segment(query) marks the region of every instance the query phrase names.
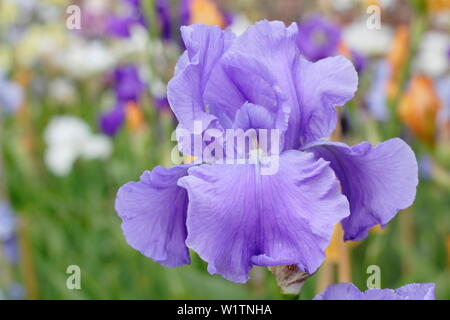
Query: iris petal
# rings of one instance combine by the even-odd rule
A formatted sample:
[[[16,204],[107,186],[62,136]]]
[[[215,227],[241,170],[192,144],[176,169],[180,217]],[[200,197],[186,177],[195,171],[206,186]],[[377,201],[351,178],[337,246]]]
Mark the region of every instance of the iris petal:
[[[305,144],[320,138],[329,137],[335,128],[337,121],[337,114],[334,107],[338,106],[342,106],[353,97],[358,85],[358,75],[352,63],[342,56],[337,56],[323,59],[315,63],[310,62],[301,57],[296,76],[297,89],[299,100],[300,115],[299,120],[299,134],[301,143]],[[299,147],[295,143],[292,147]]]
[[[346,240],[361,240],[366,237],[370,228],[378,224],[385,225],[396,215],[399,210],[409,207],[414,202],[418,180],[418,165],[414,154],[410,147],[402,140],[397,137],[379,144],[373,147],[370,143],[366,142],[350,147],[342,143],[322,141],[309,145],[304,149],[312,152],[318,157],[331,162],[331,166],[339,179],[342,187],[342,191],[348,198],[350,205],[351,215],[341,222],[345,232],[344,236]]]
[[[298,33],[297,25],[293,24],[287,28],[282,22],[261,21],[252,26],[241,36],[237,37],[221,58],[214,71],[207,88],[206,95],[209,104],[218,103],[223,110],[227,110],[229,117],[245,102],[261,105],[272,111],[286,112],[286,106],[290,107],[285,149],[296,149],[305,143],[321,138],[330,136],[336,125],[337,117],[334,107],[343,105],[352,98],[357,88],[358,80],[357,73],[352,63],[344,57],[340,56],[324,59],[315,63],[310,62],[302,57],[296,43],[296,38]]]
[[[316,296],[314,300],[435,300],[435,285],[432,283],[414,283],[406,285],[395,290],[391,289],[369,289],[364,292],[362,292],[355,286],[351,283],[341,283],[339,284],[335,284],[328,287],[321,293]]]
[[[185,190],[177,185],[178,179],[186,175],[189,165],[180,165],[169,169],[157,167],[150,171],[145,171],[138,182],[130,182],[119,189],[116,201],[116,210],[122,219],[122,228],[126,239],[130,246],[141,252],[142,254],[167,267],[174,267],[190,263],[189,252],[185,244],[187,234],[186,227],[187,195]]]
[[[334,225],[349,214],[348,203],[340,191],[334,174],[325,161],[321,160],[316,161],[312,154],[295,151],[287,151],[280,156],[279,171],[273,175],[261,175],[257,166],[252,164],[242,165],[203,165],[189,169],[189,175],[179,180],[179,184],[187,189],[189,197],[189,203],[187,224],[188,232],[187,245],[198,253],[208,264],[208,271],[213,274],[218,273],[231,281],[244,282],[248,280],[248,273],[253,265],[268,266],[296,264],[301,270],[310,273],[314,273],[324,259],[324,251],[329,242]]]
[[[175,75],[168,85],[168,99],[172,109],[181,125],[192,132],[193,130],[193,121],[201,121],[202,127],[205,130],[215,118],[213,115],[207,113],[206,107],[203,97],[205,89],[213,68],[234,37],[232,33],[228,31],[222,31],[219,27],[213,26],[209,27],[204,25],[196,24],[188,27],[182,27],[182,36],[187,49],[186,53],[182,57],[177,65]]]

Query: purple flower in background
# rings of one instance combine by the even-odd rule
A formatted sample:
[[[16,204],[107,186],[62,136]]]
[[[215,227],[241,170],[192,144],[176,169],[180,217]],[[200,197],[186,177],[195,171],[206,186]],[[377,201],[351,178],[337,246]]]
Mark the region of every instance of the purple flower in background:
[[[125,107],[128,102],[138,102],[141,96],[144,92],[146,88],[146,84],[141,79],[137,67],[133,65],[127,65],[123,66],[120,66],[116,68],[113,74],[113,80],[116,97],[116,103],[113,108],[100,116],[99,122],[99,126],[102,132],[110,136],[114,136],[122,126],[125,119]]]
[[[431,156],[427,154],[424,154],[419,157],[418,162],[419,170],[419,174],[420,178],[426,180],[430,180],[432,176],[433,170],[433,161]]]
[[[170,4],[168,0],[156,0],[155,4],[160,26],[161,38],[165,40],[169,40],[172,38],[171,29],[171,21],[170,8]]]
[[[281,22],[260,21],[238,37],[229,31],[197,24],[182,28],[182,36],[187,49],[178,61],[173,79],[168,84],[168,101],[179,123],[178,128],[180,147],[186,155],[195,155],[184,140],[188,136],[208,137],[211,128],[215,130],[214,139],[203,140],[201,151],[203,155],[213,144],[228,157],[236,159],[236,149],[227,150],[232,140],[225,135],[226,129],[239,129],[243,132],[259,129],[273,130],[280,134],[280,140],[269,143],[269,154],[279,148],[278,169],[270,175],[261,174],[266,165],[258,150],[261,141],[256,139],[257,145],[244,150],[248,156],[258,154],[256,163],[222,164],[213,157],[206,162],[175,166],[168,169],[158,167],[143,174],[139,182],[129,182],[118,191],[116,209],[122,219],[124,235],[131,246],[164,266],[173,267],[189,263],[189,247],[208,263],[208,271],[236,282],[246,282],[252,266],[296,265],[302,272],[314,273],[321,264],[335,224],[342,221],[347,241],[367,237],[367,230],[377,224],[385,225],[398,211],[411,205],[415,197],[418,171],[414,153],[401,139],[394,139],[381,143],[375,147],[366,142],[353,147],[320,139],[331,136],[337,121],[335,106],[342,106],[353,97],[357,88],[358,78],[353,63],[340,56],[326,58],[313,63],[304,58],[298,46],[299,31],[296,24],[287,27]]]
[[[5,256],[7,260],[10,264],[15,264],[19,261],[20,257],[20,254],[18,244],[17,237],[14,233],[14,235],[10,237],[10,238],[3,242],[3,247]]]
[[[16,227],[17,223],[16,218],[12,209],[6,202],[0,202],[0,242],[4,242],[11,238],[14,234],[16,230]]]
[[[108,25],[108,30],[111,35],[121,38],[126,38],[130,37],[131,33],[130,32],[131,27],[134,23],[130,18],[126,17],[113,16],[109,18]]]
[[[8,114],[15,113],[20,107],[24,99],[24,94],[23,90],[20,85],[7,79],[5,75],[0,71],[0,112],[3,111]]]
[[[16,233],[17,229],[17,219],[12,209],[8,203],[4,202],[0,202],[0,246],[3,246],[3,252],[8,262],[12,263],[16,263],[19,257],[19,253],[17,245]]]
[[[185,26],[190,24],[190,7],[192,0],[181,0],[180,3],[179,11],[180,19],[180,24],[181,26]]]
[[[168,100],[166,96],[159,97],[155,96],[153,100],[155,105],[158,110],[165,110],[170,108]]]
[[[358,51],[352,49],[351,51],[350,49],[352,61],[354,64],[355,68],[358,73],[362,73],[366,68],[368,63],[368,58]]]
[[[440,110],[438,114],[438,120],[441,124],[445,124],[450,121],[450,76],[446,76],[446,77],[439,79],[436,83],[436,90],[440,100],[442,104],[442,108]]]
[[[136,25],[147,26],[145,18],[142,12],[140,0],[123,0],[120,2],[124,5],[125,12],[120,14],[115,14],[109,17],[107,25],[107,29],[111,35],[121,38],[126,38],[130,37],[132,27]]]
[[[14,283],[9,287],[8,292],[8,294],[11,300],[21,300],[25,299],[26,295],[26,291],[23,285],[19,283]]]
[[[336,55],[341,38],[341,31],[339,27],[319,16],[314,16],[306,21],[298,24],[298,33],[297,42],[301,53],[309,60],[314,62],[324,58],[330,57]]]
[[[141,94],[145,91],[146,85],[141,79],[137,67],[133,65],[124,65],[116,68],[114,72],[115,85],[115,89],[116,95],[118,101],[126,102],[131,101],[138,101]]]
[[[389,118],[389,113],[387,103],[387,85],[391,75],[391,68],[388,62],[384,60],[381,60],[376,63],[372,83],[370,88],[365,99],[366,104],[368,109],[370,113],[376,120],[381,121],[387,121]]]
[[[435,284],[431,283],[416,284],[416,283],[405,285],[395,290],[389,289],[369,289],[364,292],[361,291],[351,283],[342,283],[338,284],[335,284],[328,287],[321,293],[316,296],[313,300],[435,300]]]
[[[99,124],[101,131],[105,134],[109,136],[114,136],[122,126],[125,119],[125,107],[123,102],[118,102],[114,108],[101,115],[99,120]]]

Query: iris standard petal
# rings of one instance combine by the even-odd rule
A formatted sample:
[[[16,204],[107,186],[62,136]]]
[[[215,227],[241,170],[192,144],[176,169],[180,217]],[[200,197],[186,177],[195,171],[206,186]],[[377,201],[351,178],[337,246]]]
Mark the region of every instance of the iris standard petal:
[[[122,220],[122,228],[126,239],[130,246],[141,252],[142,254],[167,267],[174,267],[190,263],[189,252],[185,244],[187,233],[186,229],[187,195],[186,190],[177,185],[177,180],[187,174],[188,165],[180,165],[168,169],[156,166],[152,171],[145,171],[138,182],[130,182],[121,187],[118,191],[115,208]]]
[[[234,128],[246,130],[251,129],[270,129],[275,127],[276,115],[272,113],[268,110],[262,106],[249,103],[245,103],[237,112],[233,125]]]
[[[276,84],[276,80],[265,65],[250,57],[241,53],[234,52],[231,54],[225,54],[215,68],[206,87],[205,96],[205,101],[208,105],[211,112],[217,117],[224,128],[227,128],[227,124],[226,119],[234,120],[237,112],[244,104],[249,103],[262,106],[272,112],[283,111],[282,107],[285,100],[280,88]]]
[[[195,25],[187,26],[181,28],[182,36],[187,50],[180,60],[177,66],[175,75],[168,85],[168,99],[171,107],[181,125],[192,132],[193,130],[194,121],[200,121],[203,129],[206,129],[211,122],[216,118],[207,112],[207,106],[205,105],[203,97],[206,84],[211,74],[213,68],[234,37],[232,33],[228,31],[222,31],[218,26],[208,26],[196,24]]]
[[[227,104],[239,107],[246,101],[263,106],[270,109],[275,104],[279,111],[285,105],[289,106],[289,121],[286,137],[285,149],[297,149],[303,142],[307,142],[320,138],[329,136],[335,128],[337,115],[333,107],[342,105],[352,98],[357,88],[358,80],[357,73],[352,63],[343,57],[339,56],[322,60],[316,63],[312,63],[301,57],[296,41],[298,33],[296,24],[287,27],[281,22],[261,21],[250,27],[245,33],[234,40],[230,47],[224,54],[211,79],[212,83],[207,86],[207,97],[209,103],[220,103],[223,107]]]
[[[342,143],[323,141],[317,142],[308,146],[304,149],[312,152],[318,157],[331,162],[331,166],[339,179],[342,187],[342,191],[349,199],[351,215],[341,222],[345,232],[344,236],[345,240],[361,240],[366,237],[370,228],[378,224],[385,225],[396,215],[399,210],[409,207],[414,202],[418,180],[418,167],[414,152],[404,141],[398,138],[394,138],[379,144],[373,147],[370,143],[366,142],[350,147]]]
[[[189,202],[187,223],[188,233],[186,244],[200,255],[208,264],[208,271],[213,274],[218,273],[227,279],[237,282],[244,282],[248,280],[248,273],[253,265],[264,266],[287,265],[296,264],[303,272],[314,273],[324,259],[324,251],[328,244],[335,224],[349,214],[348,202],[340,192],[336,178],[326,161],[320,160],[316,161],[312,154],[291,150],[280,155],[278,172],[273,175],[262,175],[258,170],[259,166],[250,164],[238,165],[203,165],[189,169],[189,175],[179,180],[179,184],[188,190]]]
[[[337,56],[323,59],[315,63],[310,62],[301,57],[296,75],[297,93],[299,100],[300,115],[299,122],[299,134],[301,143],[305,144],[310,142],[319,138],[329,137],[332,133],[336,126],[337,120],[337,115],[335,111],[335,106],[342,106],[348,101],[352,99],[357,89],[358,83],[358,75],[352,63],[347,59],[341,56]],[[293,147],[299,147],[294,142]],[[291,132],[291,137],[294,133],[295,132]]]
[[[263,20],[249,27],[246,32],[235,40],[223,58],[225,64],[238,70],[239,77],[233,77],[237,79],[246,79],[245,83],[253,88],[242,90],[243,86],[235,81],[240,90],[247,98],[248,102],[271,108],[268,104],[272,101],[278,102],[276,106],[279,110],[284,107],[279,103],[280,95],[284,98],[283,104],[289,105],[289,132],[293,132],[287,140],[286,149],[293,149],[298,139],[300,112],[299,99],[296,87],[294,74],[298,72],[298,68],[300,53],[296,43],[296,39],[298,31],[296,23],[292,23],[288,28],[281,21],[271,21]],[[260,97],[264,96],[266,101],[256,101],[254,97]]]

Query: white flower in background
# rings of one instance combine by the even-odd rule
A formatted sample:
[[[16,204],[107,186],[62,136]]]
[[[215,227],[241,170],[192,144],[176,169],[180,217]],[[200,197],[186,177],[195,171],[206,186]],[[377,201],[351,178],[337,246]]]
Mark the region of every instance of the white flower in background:
[[[71,116],[57,116],[52,119],[45,130],[44,137],[48,147],[45,153],[45,162],[48,169],[56,175],[60,176],[64,176],[70,173],[74,163],[79,158],[83,158],[88,160],[95,159],[106,159],[112,154],[112,145],[110,140],[106,136],[92,133],[88,125],[81,119]]]
[[[343,39],[347,46],[367,56],[374,55],[383,55],[390,49],[393,36],[393,30],[389,27],[382,24],[381,29],[369,29],[366,24],[366,20],[362,20],[351,24],[345,27],[343,31]]]
[[[55,60],[54,57],[59,55],[61,51],[66,45],[67,41],[65,33],[65,29],[61,28],[60,24],[54,23],[50,24],[42,24],[44,25],[33,24],[25,31],[21,37],[14,34],[14,41],[17,45],[14,55],[15,59],[19,65],[29,68],[41,60],[53,62]]]
[[[331,2],[331,6],[334,7],[332,8],[338,11],[347,11],[353,8],[357,5],[361,3],[360,2],[359,0],[336,0]]]
[[[149,88],[152,95],[153,96],[158,97],[162,97],[166,96],[167,92],[167,87],[165,83],[160,79],[156,77],[154,77],[148,82],[149,84]]]
[[[111,155],[112,151],[112,147],[111,140],[107,136],[98,134],[96,135],[91,135],[88,141],[86,141],[81,150],[81,157],[87,160],[100,159],[107,159]]]
[[[106,13],[107,13],[111,3],[109,1],[101,0],[84,0],[82,3],[82,8],[93,14],[100,15]]]
[[[435,12],[433,16],[433,21],[436,26],[437,27],[443,29],[450,28],[450,9],[446,9],[438,12]]]
[[[105,44],[99,41],[87,41],[81,38],[75,36],[71,38],[70,45],[59,54],[55,56],[55,61],[56,65],[75,78],[86,78],[106,71],[116,64],[116,60],[112,52],[105,45]]]
[[[422,41],[417,55],[414,62],[414,67],[416,71],[424,73],[429,76],[434,77],[439,77],[445,74],[449,67],[449,62],[448,51],[450,47],[450,39],[446,33],[434,31],[427,32],[422,40]]]
[[[353,0],[333,0],[335,1],[330,1],[332,8],[338,11],[348,11],[358,6],[363,6],[361,7],[366,8],[370,5],[370,1]],[[388,8],[394,5],[396,1],[392,0],[379,0],[373,3],[373,4],[379,6],[383,8]]]
[[[65,11],[66,7],[64,6],[58,5],[55,3],[50,2],[52,1],[40,1],[37,5],[35,11],[40,20],[46,23],[55,21],[65,14]]]
[[[75,100],[76,96],[75,86],[73,82],[66,78],[60,77],[51,81],[48,86],[48,93],[50,98],[56,102],[64,105],[68,105],[72,104]]]
[[[121,60],[129,58],[131,56],[140,56],[145,57],[145,55],[148,51],[153,49],[151,44],[149,42],[148,31],[143,27],[139,25],[131,27],[130,33],[130,37],[121,39],[117,39],[112,43],[112,47],[111,49],[117,60]]]
[[[238,36],[244,33],[251,24],[250,20],[243,14],[237,14],[239,13],[232,15],[232,23],[228,28],[232,31]]]

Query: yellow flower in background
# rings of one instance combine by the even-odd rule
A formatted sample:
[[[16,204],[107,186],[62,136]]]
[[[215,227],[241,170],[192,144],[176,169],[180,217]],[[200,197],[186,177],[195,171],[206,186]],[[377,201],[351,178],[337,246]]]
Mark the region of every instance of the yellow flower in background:
[[[380,6],[379,3],[379,1],[377,0],[366,0],[365,3],[366,6],[376,5]]]
[[[183,158],[183,163],[188,164],[195,162],[196,158],[195,156],[187,155],[186,154]]]
[[[42,2],[59,6],[67,6],[73,3],[73,1],[67,0],[41,0]]]
[[[36,61],[42,58],[46,58],[51,59],[58,51],[64,47],[68,40],[67,30],[57,23],[53,24],[43,25],[33,25],[28,29],[19,43],[18,43],[14,54],[18,64],[24,66],[28,67]]]
[[[450,0],[427,0],[427,7],[430,12],[436,12],[450,9]]]
[[[397,28],[393,41],[391,48],[387,55],[387,59],[391,67],[391,77],[388,83],[387,89],[389,98],[394,98],[398,95],[400,86],[400,80],[401,72],[406,62],[409,50],[409,31],[408,27],[403,25]]]
[[[361,241],[348,241],[344,242],[343,235],[342,226],[339,224],[334,227],[334,228],[331,240],[325,252],[326,258],[327,261],[333,263],[338,263],[340,259],[340,251],[343,249],[339,247],[345,246],[349,249],[358,246]]]
[[[190,20],[190,24],[201,23],[207,25],[216,25],[222,28],[224,28],[226,24],[225,19],[216,4],[216,3],[211,0],[192,0],[189,4]]]
[[[344,241],[340,238],[342,237],[342,233],[338,230],[339,226],[335,226],[332,236],[331,240],[325,252],[327,261],[332,263],[336,263],[338,262],[339,254],[339,241]]]
[[[432,81],[428,77],[421,75],[415,75],[411,80],[408,90],[401,99],[398,110],[398,114],[400,118],[404,123],[414,134],[427,143],[431,145],[434,145],[436,126],[436,118],[441,106],[441,102],[434,88]]]
[[[18,8],[16,0],[10,1],[12,0],[3,0],[1,1],[0,2],[0,27],[4,27],[9,25],[15,22],[18,16]]]
[[[10,50],[7,48],[2,46],[1,48],[0,46],[0,70],[4,70],[3,71],[7,70],[11,67],[12,59]]]
[[[385,228],[384,230],[380,224],[379,224],[375,226],[370,229],[369,232],[373,234],[380,234],[385,233]]]

